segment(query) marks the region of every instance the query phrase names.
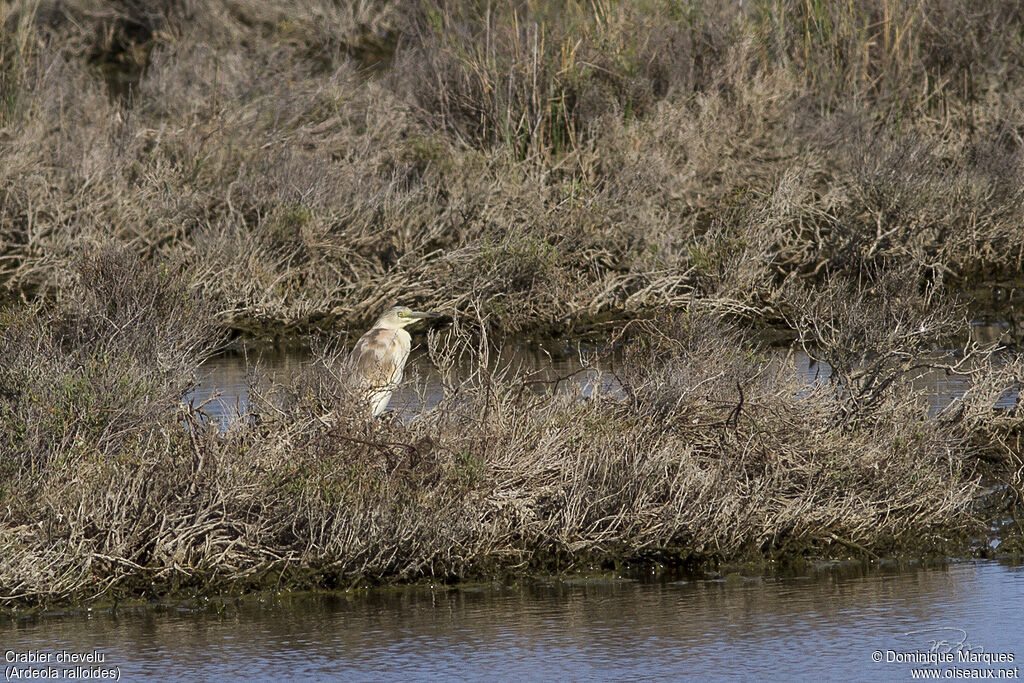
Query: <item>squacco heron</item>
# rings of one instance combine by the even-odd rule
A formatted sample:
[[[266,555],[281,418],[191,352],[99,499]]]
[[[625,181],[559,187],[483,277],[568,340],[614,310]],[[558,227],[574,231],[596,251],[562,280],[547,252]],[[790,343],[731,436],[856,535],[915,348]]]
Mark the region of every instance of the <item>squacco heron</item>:
[[[395,306],[382,315],[371,328],[357,342],[350,356],[349,369],[352,378],[363,391],[372,411],[372,416],[377,417],[385,410],[395,389],[402,379],[404,368],[411,349],[411,336],[402,328],[426,318],[438,318],[441,314],[415,311],[407,307]]]

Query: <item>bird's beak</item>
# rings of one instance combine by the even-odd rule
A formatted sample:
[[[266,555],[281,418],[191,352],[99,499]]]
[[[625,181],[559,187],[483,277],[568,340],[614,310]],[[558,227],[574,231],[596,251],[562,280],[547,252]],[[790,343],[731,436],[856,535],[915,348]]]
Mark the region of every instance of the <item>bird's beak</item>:
[[[424,312],[414,311],[409,314],[411,318],[418,319],[434,319],[442,317],[442,314],[437,313],[433,312]]]

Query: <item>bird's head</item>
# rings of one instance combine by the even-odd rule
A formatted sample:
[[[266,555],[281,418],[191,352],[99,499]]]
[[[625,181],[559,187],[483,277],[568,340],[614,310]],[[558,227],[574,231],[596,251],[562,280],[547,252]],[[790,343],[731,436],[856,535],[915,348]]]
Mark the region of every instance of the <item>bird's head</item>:
[[[404,306],[397,306],[390,309],[382,315],[374,325],[375,328],[392,329],[400,329],[418,321],[424,319],[442,317],[437,313],[416,311]]]

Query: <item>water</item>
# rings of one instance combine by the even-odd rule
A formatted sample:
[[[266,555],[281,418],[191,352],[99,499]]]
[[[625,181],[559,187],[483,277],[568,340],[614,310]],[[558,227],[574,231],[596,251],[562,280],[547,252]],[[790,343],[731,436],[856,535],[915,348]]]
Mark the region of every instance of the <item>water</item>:
[[[885,661],[905,652],[927,652],[935,641],[946,641],[936,652],[1007,653],[1015,661],[1001,664],[952,663],[937,666],[941,678],[947,669],[1013,669],[1024,655],[1024,566],[973,560],[930,569],[869,568],[854,564],[787,578],[730,576],[726,579],[676,581],[553,581],[525,587],[490,586],[456,589],[413,587],[356,593],[249,598],[218,611],[167,607],[0,620],[2,649],[22,653],[31,650],[103,653],[106,667],[118,667],[124,681],[145,677],[187,680],[551,680],[903,680],[927,665]],[[882,662],[871,660],[880,651]]]
[[[263,377],[285,383],[299,374],[313,362],[313,356],[307,348],[296,348],[284,350],[257,347],[244,352],[234,352],[211,358],[201,369],[198,386],[186,397],[213,418],[225,422],[246,412],[249,404],[250,380],[254,370]],[[585,395],[593,391],[595,382],[604,391],[616,391],[619,385],[609,376],[600,376],[596,369],[583,369],[586,353],[575,352],[567,346],[560,348],[510,344],[502,349],[500,358],[494,361],[501,367],[510,366],[515,376],[530,373],[533,379],[549,381],[571,375],[570,379],[555,388],[560,391],[570,391],[570,382],[581,386]],[[404,415],[414,415],[437,404],[443,396],[440,375],[423,348],[413,350],[408,361],[404,379],[390,400],[388,410]]]
[[[265,377],[281,382],[295,377],[313,361],[308,349],[278,350],[258,347],[244,352],[236,352],[215,357],[203,366],[198,387],[185,398],[203,406],[207,414],[223,423],[247,411],[249,399],[249,376],[255,368]],[[602,392],[616,392],[619,388],[613,377],[599,374],[595,369],[582,370],[588,354],[568,345],[549,348],[535,345],[511,344],[501,350],[501,365],[509,364],[520,373],[528,372],[537,373],[537,377],[550,380],[571,375],[571,382],[583,385],[583,394],[591,393],[596,382]],[[439,374],[421,347],[412,352],[406,371],[406,379],[391,398],[389,409],[403,415],[413,415],[436,404],[442,397]],[[949,375],[935,369],[924,374],[916,384],[925,392],[932,414],[940,411],[969,388],[969,378],[959,375]],[[791,353],[795,369],[810,383],[829,377],[830,367],[814,361],[799,348],[776,350],[780,356]],[[984,343],[1005,342],[1006,325],[998,324],[978,324],[971,327],[974,340]],[[997,404],[1001,409],[1011,409],[1017,401],[1016,393],[1006,393]],[[568,391],[568,382],[559,387]],[[594,367],[602,367],[599,361]]]

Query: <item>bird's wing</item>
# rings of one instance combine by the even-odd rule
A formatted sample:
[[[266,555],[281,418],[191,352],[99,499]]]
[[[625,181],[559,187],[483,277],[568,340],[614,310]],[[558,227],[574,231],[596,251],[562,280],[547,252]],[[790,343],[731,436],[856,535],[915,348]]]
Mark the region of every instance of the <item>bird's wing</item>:
[[[401,348],[397,341],[393,330],[373,329],[362,336],[353,349],[350,359],[350,369],[354,377],[364,386],[382,387],[398,381],[401,370]]]

